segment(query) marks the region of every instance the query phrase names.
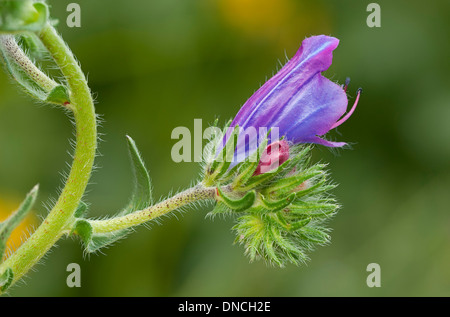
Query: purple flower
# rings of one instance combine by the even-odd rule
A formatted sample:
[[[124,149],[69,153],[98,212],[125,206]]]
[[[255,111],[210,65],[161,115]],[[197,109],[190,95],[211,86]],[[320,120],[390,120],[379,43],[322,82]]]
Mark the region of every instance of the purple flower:
[[[260,132],[262,128],[278,130],[278,135],[295,144],[300,143],[314,143],[332,147],[342,147],[346,142],[331,142],[321,137],[347,120],[354,111],[359,99],[360,94],[359,90],[354,104],[350,111],[346,113],[348,101],[346,93],[347,86],[343,87],[322,76],[321,73],[329,68],[332,62],[332,51],[339,45],[339,40],[333,37],[319,35],[305,39],[295,55],[284,67],[253,94],[242,107],[232,122],[230,128],[239,126],[240,132],[236,152],[237,162],[241,161],[258,146],[262,139]],[[227,140],[230,133],[227,133],[226,140]]]

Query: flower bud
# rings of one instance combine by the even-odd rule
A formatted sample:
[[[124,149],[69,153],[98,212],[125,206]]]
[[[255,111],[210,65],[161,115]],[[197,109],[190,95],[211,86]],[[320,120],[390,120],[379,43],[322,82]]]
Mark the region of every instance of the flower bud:
[[[275,169],[285,162],[289,157],[289,146],[287,141],[283,140],[277,141],[272,143],[268,145],[261,155],[260,161],[253,175],[253,176],[269,172]]]

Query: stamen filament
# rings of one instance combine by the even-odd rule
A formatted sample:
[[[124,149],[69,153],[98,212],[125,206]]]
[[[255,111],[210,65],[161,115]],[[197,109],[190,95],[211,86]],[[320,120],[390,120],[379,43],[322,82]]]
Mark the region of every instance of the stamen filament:
[[[330,130],[335,128],[337,127],[346,121],[353,113],[359,101],[360,96],[362,91],[362,87],[357,90],[357,95],[354,103],[350,111],[343,117],[334,124],[330,129]]]

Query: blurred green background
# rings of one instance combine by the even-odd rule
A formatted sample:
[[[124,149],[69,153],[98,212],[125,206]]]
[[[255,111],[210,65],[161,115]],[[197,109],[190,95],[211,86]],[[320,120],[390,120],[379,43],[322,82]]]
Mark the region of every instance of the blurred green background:
[[[331,222],[333,243],[310,254],[311,261],[303,267],[270,268],[262,262],[249,263],[240,246],[233,244],[232,219],[204,219],[209,208],[198,208],[152,225],[150,231],[141,226],[130,236],[98,255],[84,256],[79,241],[64,238],[31,273],[10,291],[11,296],[450,296],[450,123],[450,62],[450,36],[450,1],[376,1],[381,7],[381,28],[369,28],[366,24],[368,1],[226,0],[52,0],[51,13],[61,21],[58,28],[80,62],[95,95],[97,112],[102,116],[100,154],[86,200],[91,204],[90,216],[97,217],[113,214],[126,204],[133,186],[125,138],[128,133],[137,142],[152,176],[156,198],[190,185],[200,172],[196,163],[174,163],[169,155],[172,146],[171,131],[178,126],[193,128],[194,118],[203,118],[204,127],[218,117],[224,122],[235,114],[248,97],[290,57],[294,54],[305,36],[327,34],[340,38],[340,43],[326,76],[342,84],[348,75],[352,79],[349,90],[351,104],[358,86],[365,88],[360,103],[354,115],[329,137],[354,144],[351,150],[333,152],[326,148],[317,148],[316,157],[328,162],[334,181],[340,184],[334,192],[343,208]],[[58,109],[36,104],[11,84],[5,73],[0,72],[0,217],[5,217],[21,200],[37,182],[41,189],[35,218],[45,215],[44,205],[57,196],[62,180],[60,173],[67,171],[73,127],[65,114]],[[66,7],[72,1],[81,5],[82,28],[68,28]],[[67,265],[74,262],[81,265],[81,289],[66,286]],[[381,267],[381,288],[369,288],[366,284],[368,263],[378,263]]]

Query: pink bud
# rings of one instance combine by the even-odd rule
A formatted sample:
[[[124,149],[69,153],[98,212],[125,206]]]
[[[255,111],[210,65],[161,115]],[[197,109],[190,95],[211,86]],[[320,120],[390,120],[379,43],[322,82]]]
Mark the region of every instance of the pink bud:
[[[260,161],[253,175],[253,176],[269,172],[275,169],[285,162],[289,157],[289,146],[287,141],[283,140],[277,141],[272,143],[268,145],[261,155]]]

